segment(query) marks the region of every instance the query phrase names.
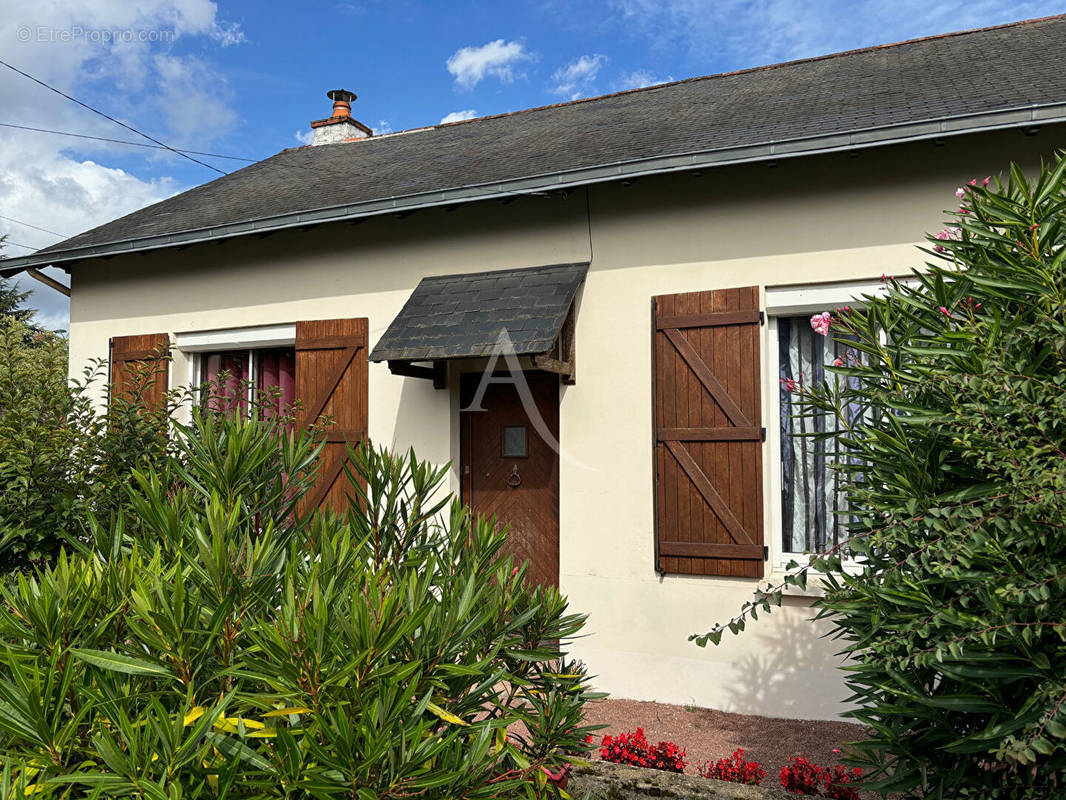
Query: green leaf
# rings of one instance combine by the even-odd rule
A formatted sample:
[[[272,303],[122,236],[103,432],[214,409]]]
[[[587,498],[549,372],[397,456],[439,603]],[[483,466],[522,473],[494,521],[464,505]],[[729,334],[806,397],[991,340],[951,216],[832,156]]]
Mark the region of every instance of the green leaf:
[[[167,677],[173,677],[172,673],[162,666],[121,654],[110,651],[86,649],[82,648],[70,648],[70,652],[78,659],[101,669],[125,674]]]

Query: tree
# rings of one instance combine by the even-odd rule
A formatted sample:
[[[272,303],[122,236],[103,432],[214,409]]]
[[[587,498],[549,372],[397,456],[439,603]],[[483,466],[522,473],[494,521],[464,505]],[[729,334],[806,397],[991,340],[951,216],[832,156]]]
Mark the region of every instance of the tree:
[[[834,436],[848,455],[837,467],[847,484],[849,539],[839,550],[816,557],[785,581],[804,586],[809,573],[821,572],[826,595],[815,602],[817,617],[829,621],[849,660],[843,668],[857,708],[846,714],[867,726],[867,739],[857,744],[853,762],[866,768],[871,788],[922,798],[1044,798],[1066,790],[1066,306],[1066,159],[1061,158],[1032,181],[1013,165],[1005,182],[988,180],[958,189],[960,204],[948,228],[930,238],[930,263],[906,281],[889,281],[884,296],[865,296],[854,306],[817,316],[811,322],[852,350],[822,386],[797,387],[805,414],[834,414],[843,424]],[[728,623],[692,639],[704,646],[781,602],[781,587],[766,587]],[[862,564],[858,575],[842,566],[844,550]]]
[[[9,279],[0,277],[0,319],[14,319],[27,325],[35,332],[39,329],[32,325],[32,319],[37,310],[25,307],[25,302],[31,294],[29,291],[20,291]],[[3,258],[2,252],[6,236],[0,236],[0,262]]]

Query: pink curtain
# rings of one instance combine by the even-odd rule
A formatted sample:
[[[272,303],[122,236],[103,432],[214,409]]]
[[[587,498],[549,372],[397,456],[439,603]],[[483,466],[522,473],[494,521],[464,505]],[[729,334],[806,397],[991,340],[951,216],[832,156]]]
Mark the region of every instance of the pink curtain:
[[[201,385],[207,393],[203,399],[208,402],[211,410],[219,412],[226,411],[247,410],[247,383],[249,376],[248,351],[206,353],[201,361]]]
[[[258,351],[259,365],[257,383],[257,392],[265,416],[291,413],[292,406],[295,401],[295,355],[292,349],[279,349]]]

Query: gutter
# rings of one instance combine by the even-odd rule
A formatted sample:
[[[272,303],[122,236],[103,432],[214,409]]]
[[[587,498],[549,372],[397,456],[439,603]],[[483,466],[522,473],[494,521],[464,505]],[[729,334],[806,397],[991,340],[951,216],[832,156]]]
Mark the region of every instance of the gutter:
[[[873,148],[886,145],[952,137],[979,132],[1014,129],[1066,122],[1066,102],[1022,106],[977,114],[948,116],[924,121],[872,127],[848,132],[770,141],[764,143],[660,156],[543,174],[511,180],[401,196],[250,220],[219,226],[4,259],[0,259],[0,277],[8,277],[33,267],[56,266],[82,260],[220,240],[246,234],[259,234],[326,223],[365,218],[388,213],[405,212],[481,200],[511,198],[570,189],[584,185],[721,166],[734,165]]]

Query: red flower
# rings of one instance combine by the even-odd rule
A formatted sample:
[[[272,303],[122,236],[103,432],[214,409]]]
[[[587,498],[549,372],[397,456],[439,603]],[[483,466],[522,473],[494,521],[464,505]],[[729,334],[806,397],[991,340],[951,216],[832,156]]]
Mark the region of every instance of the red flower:
[[[686,765],[686,750],[671,742],[661,741],[653,747],[647,741],[643,728],[638,727],[635,732],[622,733],[617,736],[607,735],[603,737],[600,750],[601,758],[610,762],[679,773],[683,772]]]
[[[698,772],[702,777],[750,785],[759,785],[767,773],[758,762],[744,760],[744,749],[736,749],[729,760],[724,758],[712,763],[703,764],[698,767]]]

